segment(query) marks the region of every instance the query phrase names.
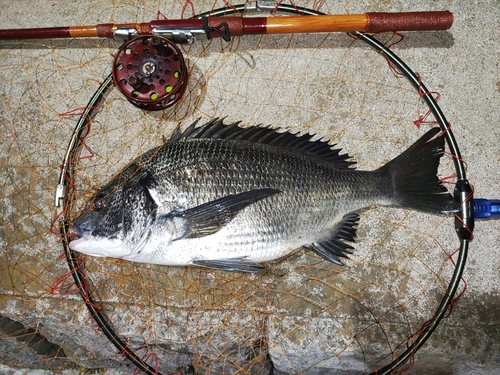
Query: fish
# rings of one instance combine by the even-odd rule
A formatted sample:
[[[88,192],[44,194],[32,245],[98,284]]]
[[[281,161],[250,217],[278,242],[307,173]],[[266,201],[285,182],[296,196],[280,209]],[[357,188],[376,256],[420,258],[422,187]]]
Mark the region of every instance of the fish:
[[[71,235],[78,237],[69,243],[70,249],[90,256],[120,258],[127,261],[172,266],[197,266],[229,271],[254,272],[263,269],[263,263],[280,258],[299,248],[306,248],[334,264],[343,265],[343,260],[353,253],[357,227],[363,210],[379,206],[410,209],[438,215],[447,215],[457,211],[458,204],[437,176],[439,164],[445,148],[445,139],[439,128],[430,129],[405,151],[378,169],[370,171],[358,170],[350,156],[323,139],[313,140],[314,134],[300,134],[264,126],[241,127],[239,122],[224,124],[223,119],[216,118],[198,126],[199,119],[183,131],[178,128],[169,139],[134,159],[96,192],[70,226]]]

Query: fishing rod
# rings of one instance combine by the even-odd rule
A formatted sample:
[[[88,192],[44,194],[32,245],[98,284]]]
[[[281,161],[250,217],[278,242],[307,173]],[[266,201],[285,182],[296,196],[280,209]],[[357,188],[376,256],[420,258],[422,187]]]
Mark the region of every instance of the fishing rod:
[[[87,26],[73,26],[0,30],[0,40],[48,39],[55,38],[108,38],[126,42],[119,49],[115,57],[112,69],[114,82],[119,91],[134,105],[146,111],[159,111],[174,105],[181,99],[187,87],[188,71],[181,51],[176,44],[190,44],[197,40],[207,40],[221,38],[229,43],[232,37],[250,35],[333,32],[354,32],[375,33],[389,31],[417,31],[446,30],[450,28],[453,22],[453,14],[449,11],[400,12],[399,13],[373,12],[362,14],[330,15],[308,15],[269,17],[215,16],[207,14],[197,18],[186,19],[156,20],[146,23],[132,23],[118,24],[110,23]],[[269,6],[264,2],[256,2],[246,6],[245,10],[261,10]]]
[[[329,15],[313,16],[254,17],[232,16],[215,17],[205,16],[199,19],[188,19],[154,20],[148,23],[131,23],[119,24],[109,23],[87,26],[73,26],[0,30],[0,40],[44,39],[53,38],[108,38],[118,40],[129,40],[139,36],[148,35],[160,36],[171,40],[175,43],[191,43],[202,36],[208,39],[221,37],[228,42],[231,37],[246,35],[332,32],[353,32],[358,31],[372,33],[391,31],[419,31],[448,30],[453,24],[453,14],[449,11],[422,11],[420,12],[403,12],[399,13],[373,12],[362,14]]]

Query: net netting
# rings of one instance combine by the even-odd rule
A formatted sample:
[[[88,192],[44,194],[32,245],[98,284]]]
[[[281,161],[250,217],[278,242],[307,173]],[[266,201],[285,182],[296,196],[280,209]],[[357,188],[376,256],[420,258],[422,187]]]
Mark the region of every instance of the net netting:
[[[400,209],[378,208],[362,213],[355,250],[344,268],[335,266],[304,250],[265,265],[265,271],[254,274],[231,273],[197,268],[180,268],[131,263],[113,259],[80,257],[88,289],[119,335],[145,361],[165,374],[177,371],[218,374],[308,373],[364,373],[385,366],[401,353],[435,311],[445,292],[455,265],[449,259],[458,246],[452,217],[433,216]],[[353,156],[359,169],[374,170],[402,152],[433,125],[420,94],[382,56],[349,34],[331,34],[242,37],[227,43],[220,39],[181,47],[189,68],[189,86],[180,104],[161,112],[145,112],[132,106],[116,89],[107,94],[86,135],[81,153],[75,161],[74,203],[68,215],[74,217],[96,190],[135,157],[164,141],[181,122],[184,128],[200,116],[203,120],[226,116],[227,122],[240,121],[245,125],[264,124],[327,138]],[[78,115],[109,71],[118,42],[98,40],[61,40],[11,44],[0,50],[1,78],[3,82],[1,156],[2,211],[2,258],[0,286],[1,342],[5,363],[15,365],[33,357],[41,369],[134,368],[96,328],[68,273],[59,238],[50,232],[57,175]],[[125,22],[156,19],[158,9],[173,19],[225,5],[224,1],[173,1],[114,3],[82,2],[77,23]],[[350,10],[338,4],[304,0],[299,5],[339,14]],[[411,66],[417,57],[405,54],[405,45],[422,43],[419,35],[411,35],[393,47]],[[452,184],[453,160],[443,157],[439,175]],[[64,13],[44,19],[52,24],[75,24],[75,15]],[[448,43],[446,34],[426,33],[426,43],[438,45]],[[400,37],[384,33],[376,37],[391,44]],[[5,26],[21,27],[13,15]],[[48,9],[33,9],[45,15]]]

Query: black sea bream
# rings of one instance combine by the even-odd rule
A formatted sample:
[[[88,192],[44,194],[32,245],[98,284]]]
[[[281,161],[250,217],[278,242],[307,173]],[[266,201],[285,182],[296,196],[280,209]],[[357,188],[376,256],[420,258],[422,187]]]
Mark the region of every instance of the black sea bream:
[[[235,271],[256,271],[263,267],[258,263],[279,258],[303,246],[334,263],[341,264],[340,257],[344,257],[353,248],[347,243],[354,240],[360,210],[378,205],[408,208],[435,214],[446,214],[455,211],[456,203],[437,177],[438,164],[444,150],[444,136],[433,138],[441,131],[437,128],[431,129],[401,155],[375,171],[360,171],[353,168],[349,156],[333,149],[325,141],[312,141],[309,134],[300,136],[263,127],[240,128],[237,124],[224,125],[221,120],[215,119],[199,127],[194,123],[184,132],[178,131],[162,145],[148,151],[134,160],[97,192],[84,211],[73,223],[71,231],[81,238],[71,241],[70,249],[90,255],[119,258],[135,262],[177,266],[193,265]]]

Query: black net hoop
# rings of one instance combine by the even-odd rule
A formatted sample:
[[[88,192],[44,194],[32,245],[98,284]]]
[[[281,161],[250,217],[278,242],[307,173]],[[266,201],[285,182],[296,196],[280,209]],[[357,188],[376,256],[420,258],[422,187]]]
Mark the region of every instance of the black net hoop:
[[[402,371],[407,363],[431,335],[442,319],[448,314],[454,300],[466,262],[469,243],[474,225],[471,206],[472,192],[465,174],[465,166],[461,158],[459,148],[448,122],[433,96],[420,79],[398,56],[373,36],[359,32],[351,34],[366,43],[377,53],[390,61],[394,67],[406,77],[423,98],[443,131],[454,162],[457,178],[455,197],[461,204],[461,211],[456,214],[455,225],[460,243],[455,269],[440,303],[433,315],[425,324],[405,351],[389,364],[377,370],[372,374],[386,374]],[[137,368],[148,374],[159,374],[158,370],[139,357],[115,331],[108,317],[100,308],[94,297],[86,286],[86,275],[82,261],[69,247],[69,217],[62,217],[60,221],[60,232],[65,255],[72,275],[82,298],[90,313],[101,330],[122,355],[126,356]],[[67,182],[73,180],[78,158],[83,146],[82,140],[89,129],[89,123],[98,110],[107,91],[113,88],[113,75],[109,75],[93,95],[75,127],[62,166],[56,196],[63,200],[63,212],[70,212],[74,194],[72,186]],[[324,14],[314,10],[283,4],[270,6],[267,10],[310,15]],[[247,3],[215,10],[201,14],[195,17],[229,15],[248,10]],[[261,4],[259,10],[266,10]]]

